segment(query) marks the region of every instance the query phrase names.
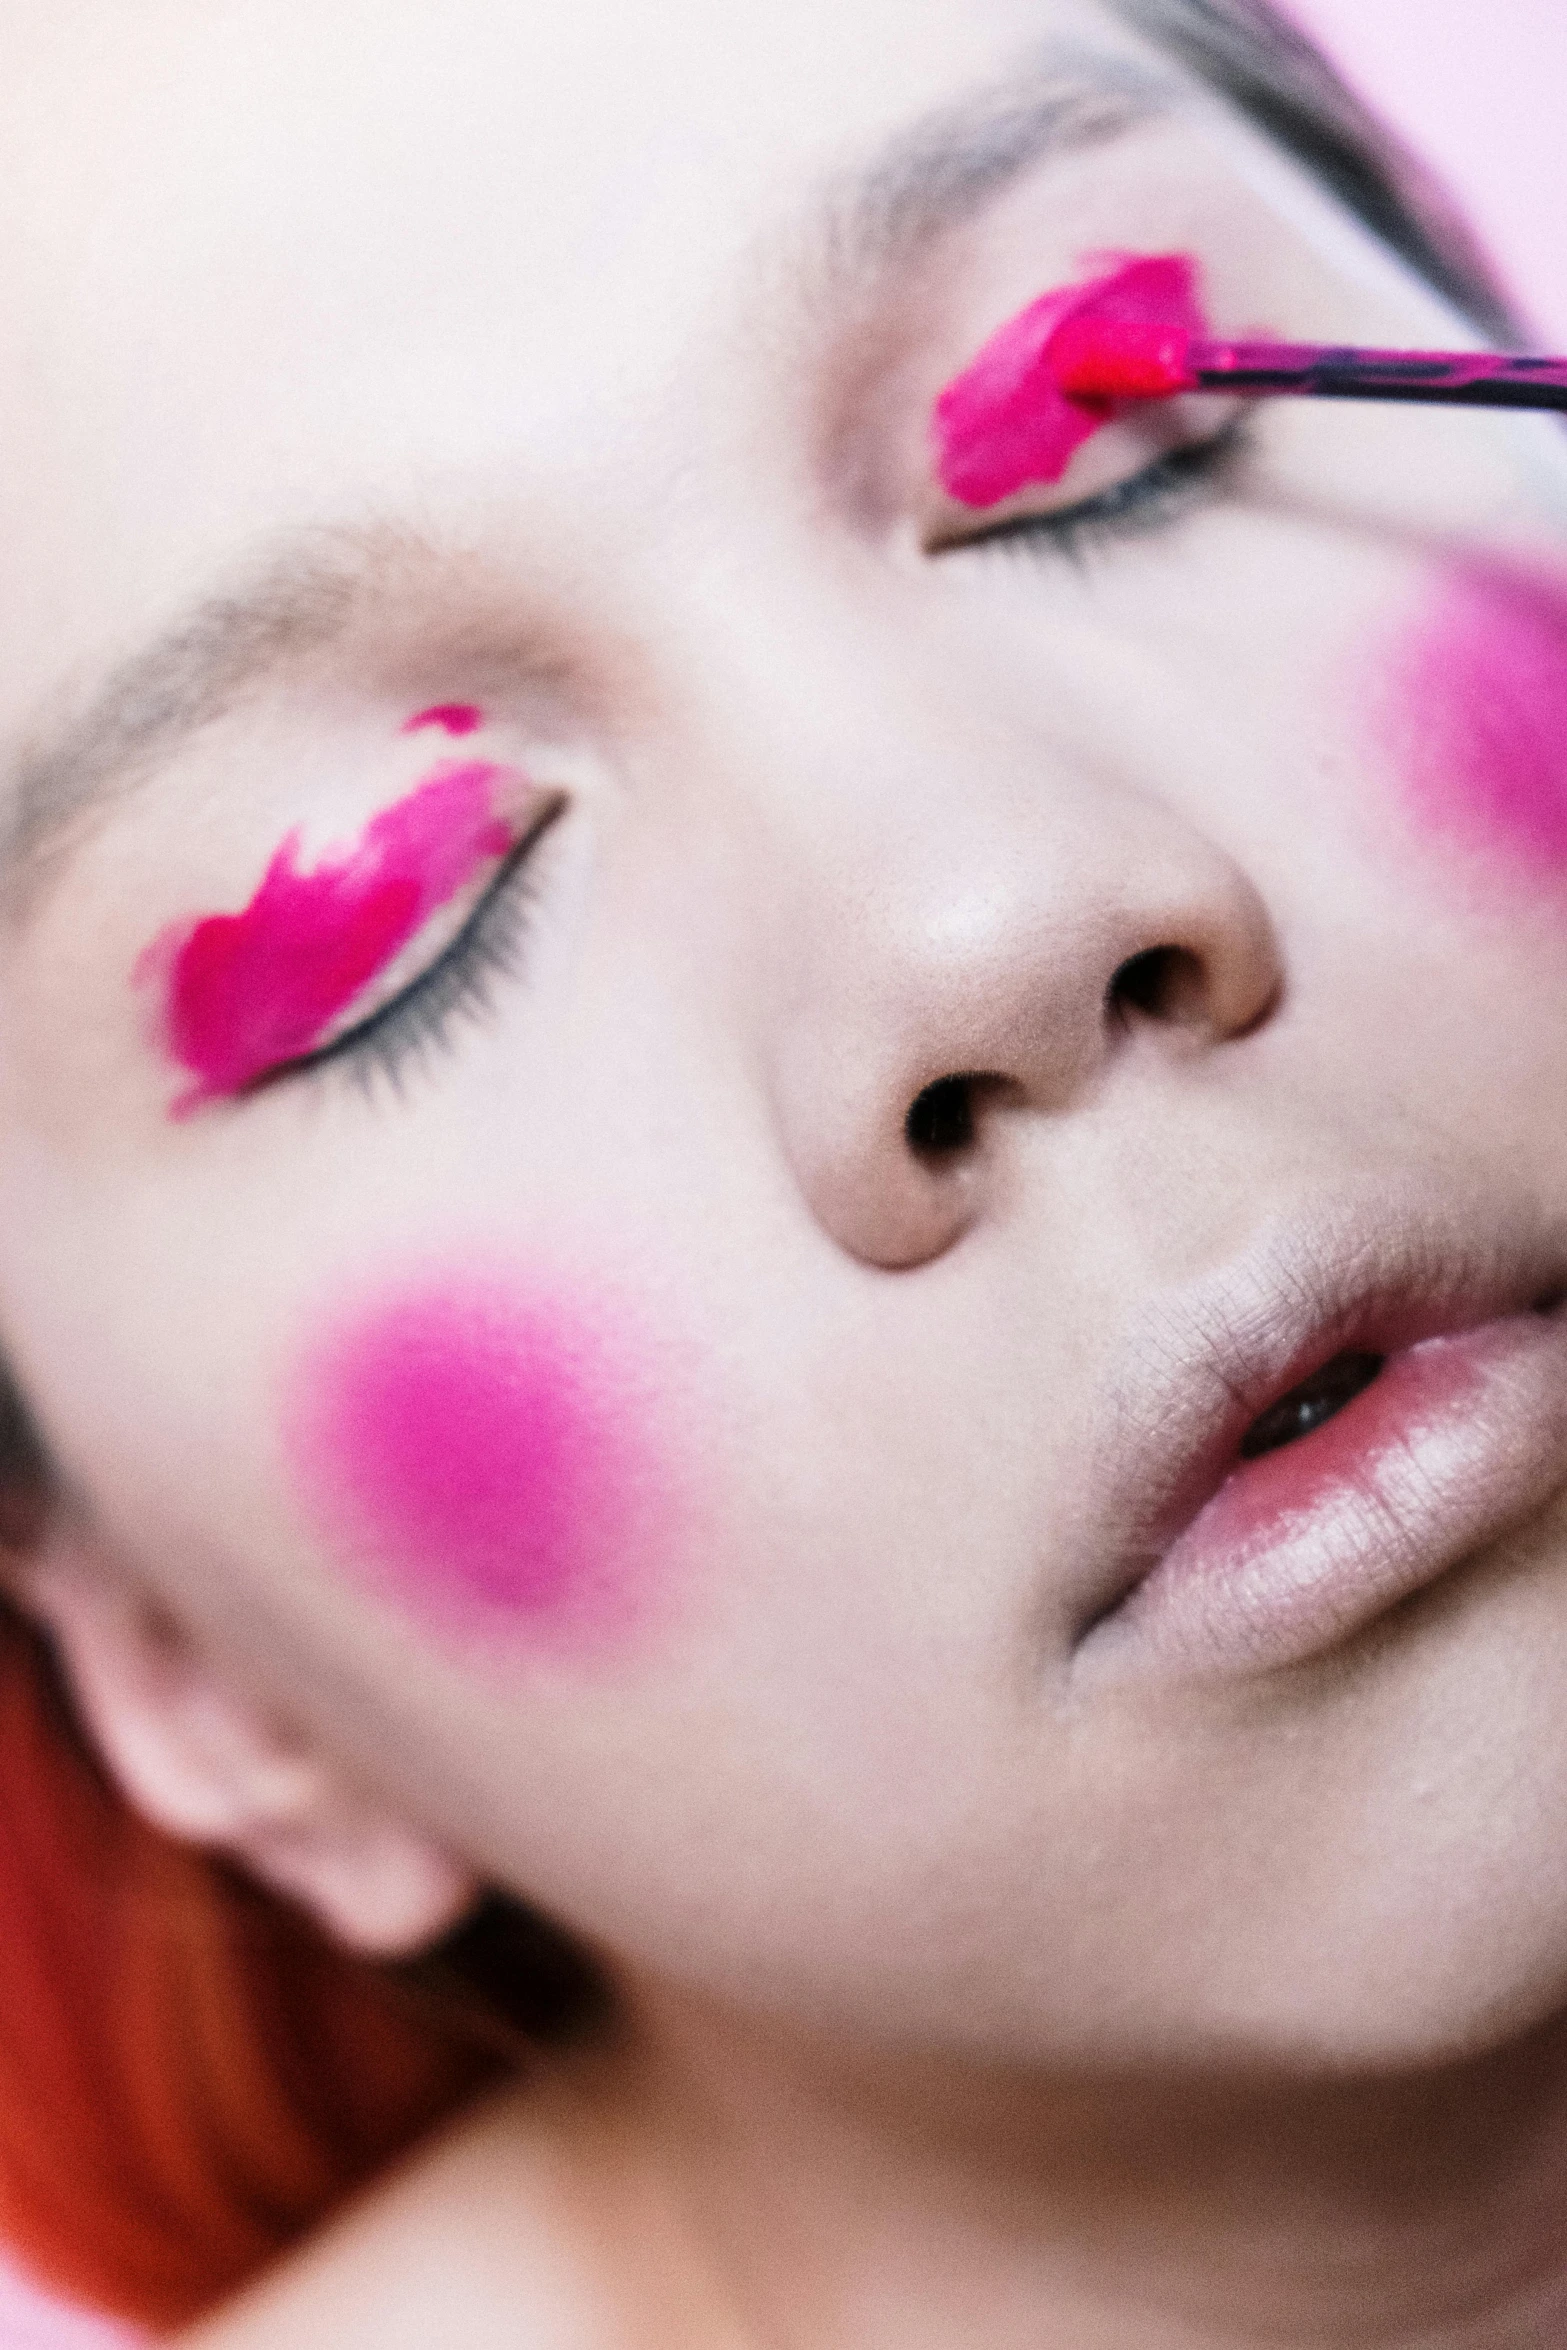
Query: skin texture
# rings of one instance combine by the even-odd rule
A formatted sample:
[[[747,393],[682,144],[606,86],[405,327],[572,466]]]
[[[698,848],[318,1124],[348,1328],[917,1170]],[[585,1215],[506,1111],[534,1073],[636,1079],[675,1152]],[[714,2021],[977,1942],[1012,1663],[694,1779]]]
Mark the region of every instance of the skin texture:
[[[1464,329],[1259,141],[1198,100],[995,185],[943,242],[897,246],[872,208],[877,277],[844,269],[843,176],[933,112],[1016,90],[1044,38],[1152,71],[1130,36],[1076,0],[810,0],[770,13],[707,4],[158,0],[134,19],[90,1],[14,9],[0,103],[0,441],[28,455],[0,479],[0,732],[41,864],[9,897],[0,973],[0,1331],[65,1496],[24,1589],[61,1635],[104,1748],[139,1802],[266,1870],[370,1947],[416,1946],[488,1877],[541,1903],[605,1953],[625,2001],[617,2050],[496,2111],[203,2336],[209,2344],[429,2341],[465,2292],[464,2343],[510,2342],[545,2243],[560,2263],[537,2341],[1169,2350],[1202,2344],[1526,2345],[1567,2329],[1560,2204],[1567,2188],[1566,1529],[1555,1489],[1429,1585],[1282,1670],[1084,1672],[1087,1621],[1109,1600],[1170,1378],[1222,1386],[1222,1352],[1297,1309],[1301,1230],[1358,1263],[1397,1217],[1464,1261],[1517,1247],[1549,1283],[1567,1236],[1567,940],[1557,876],[1450,809],[1506,806],[1534,735],[1428,713],[1419,683],[1458,589],[1466,670],[1557,671],[1552,627],[1496,616],[1495,566],[1558,596],[1561,450],[1548,422],[1273,403],[1224,481],[1145,506],[1142,529],[994,535],[1097,497],[1225,420],[1181,401],[1094,434],[1059,481],[975,516],[931,472],[931,405],[993,333],[1092,252],[1193,252],[1214,318],[1301,338],[1451,347]],[[312,1380],[330,1334],[472,1294],[513,1333],[518,1298],[623,1334],[591,1418],[628,1473],[661,1600],[632,1640],[513,1639],[480,1657],[346,1555],[336,1496],[364,1467]],[[527,864],[514,951],[436,1042],[323,1064],[176,1122],[135,965],[162,927],[247,904],[282,842],[354,843],[428,766],[408,715],[478,707],[487,756],[563,803]],[[144,741],[106,806],[40,815],[107,677],[169,628],[158,693],[202,723]],[[928,1087],[979,1072],[968,1126],[918,1148],[907,1120]],[[471,911],[477,875],[407,949],[412,972]],[[1411,786],[1413,738],[1436,743],[1447,800]],[[613,1528],[593,1571],[630,1575]]]

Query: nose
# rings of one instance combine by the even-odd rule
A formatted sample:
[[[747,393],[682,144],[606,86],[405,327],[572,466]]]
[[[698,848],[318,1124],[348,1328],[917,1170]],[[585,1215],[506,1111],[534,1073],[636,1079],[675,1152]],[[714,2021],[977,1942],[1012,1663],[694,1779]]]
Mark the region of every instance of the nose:
[[[863,877],[857,889],[816,887],[794,926],[789,1014],[779,1024],[774,1071],[775,1110],[794,1175],[819,1224],[852,1256],[877,1267],[910,1268],[941,1255],[995,1203],[1019,1116],[1050,1119],[1082,1107],[1122,1063],[1129,1077],[1148,1054],[1199,1061],[1257,1030],[1281,994],[1279,945],[1263,899],[1245,871],[1200,824],[1148,792],[1098,779],[965,795],[945,812],[878,827],[878,838],[835,842],[834,869]]]

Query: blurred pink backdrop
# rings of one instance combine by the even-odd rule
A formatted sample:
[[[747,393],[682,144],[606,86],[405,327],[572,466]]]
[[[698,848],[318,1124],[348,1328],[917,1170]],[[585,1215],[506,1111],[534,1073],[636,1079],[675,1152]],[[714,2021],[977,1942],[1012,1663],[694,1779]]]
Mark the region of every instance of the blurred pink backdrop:
[[[1567,349],[1567,156],[1560,119],[1567,86],[1567,4],[1559,0],[1313,0],[1295,0],[1295,13],[1338,58],[1353,80],[1441,171],[1463,202],[1546,345]]]
[[[1567,91],[1567,0],[1491,0],[1482,10],[1472,0],[1302,0],[1296,13],[1332,49],[1360,87],[1441,170],[1468,210],[1546,344],[1567,348],[1567,152],[1561,130],[1563,96]],[[110,2350],[125,2337],[59,2312],[0,2270],[0,2350]]]

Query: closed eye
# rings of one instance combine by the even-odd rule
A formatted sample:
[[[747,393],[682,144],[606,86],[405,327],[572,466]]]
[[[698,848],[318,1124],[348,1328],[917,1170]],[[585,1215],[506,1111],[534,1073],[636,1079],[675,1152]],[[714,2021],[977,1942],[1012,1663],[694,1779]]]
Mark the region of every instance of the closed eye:
[[[1147,465],[1088,498],[1060,507],[1009,515],[998,523],[938,541],[928,551],[943,555],[997,547],[1080,560],[1096,543],[1152,534],[1169,527],[1231,488],[1253,449],[1249,417],[1244,411],[1231,416],[1216,435],[1163,450]]]
[[[533,851],[568,804],[563,797],[546,803],[526,832],[509,850],[459,930],[420,975],[355,1025],[303,1055],[269,1071],[246,1091],[250,1094],[336,1063],[366,1091],[381,1076],[400,1092],[408,1066],[452,1045],[454,1028],[464,1017],[480,1019],[492,1009],[494,980],[518,972],[527,928]]]

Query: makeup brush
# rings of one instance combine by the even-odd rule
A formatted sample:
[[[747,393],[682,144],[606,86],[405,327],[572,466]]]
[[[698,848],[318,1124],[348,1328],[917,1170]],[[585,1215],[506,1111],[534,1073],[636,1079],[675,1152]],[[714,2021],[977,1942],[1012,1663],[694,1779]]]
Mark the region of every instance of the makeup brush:
[[[1055,387],[1069,399],[1088,403],[1159,399],[1190,392],[1424,403],[1542,410],[1567,408],[1567,359],[1472,351],[1415,351],[1264,341],[1223,341],[1197,336],[1178,326],[1090,317],[1065,320],[1050,340],[1049,364]]]
[[[1198,262],[1189,254],[1084,256],[1114,265],[1083,283],[1048,289],[995,331],[963,371],[940,390],[931,413],[932,454],[940,484],[954,500],[975,510],[993,506],[1031,483],[1059,481],[1077,449],[1131,404],[1191,393],[1567,410],[1567,359],[1482,351],[1392,350],[1262,339],[1230,340],[1216,337],[1204,314]]]

